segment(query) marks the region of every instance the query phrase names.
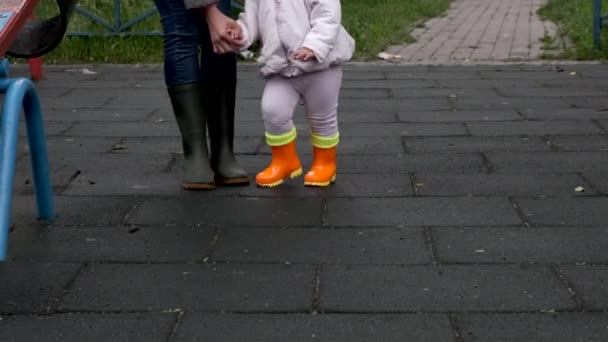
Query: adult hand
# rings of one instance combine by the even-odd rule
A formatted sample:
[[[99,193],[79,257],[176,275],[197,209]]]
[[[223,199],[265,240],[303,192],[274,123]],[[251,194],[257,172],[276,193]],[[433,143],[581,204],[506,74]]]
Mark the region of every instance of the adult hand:
[[[226,16],[218,9],[216,5],[212,5],[206,8],[205,13],[207,24],[208,25],[214,52],[218,54],[223,54],[235,51],[236,39],[232,37],[241,37],[241,29],[237,22]]]

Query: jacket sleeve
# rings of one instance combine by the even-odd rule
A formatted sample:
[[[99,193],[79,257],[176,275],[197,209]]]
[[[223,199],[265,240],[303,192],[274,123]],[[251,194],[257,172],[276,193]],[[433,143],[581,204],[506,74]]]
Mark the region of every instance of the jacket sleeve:
[[[183,0],[184,2],[185,7],[188,9],[198,8],[202,8],[215,3],[219,0]]]
[[[257,0],[246,0],[245,2],[244,11],[240,13],[237,22],[240,26],[242,30],[244,45],[239,49],[243,50],[247,50],[254,43],[259,39],[258,16],[258,7]]]
[[[333,48],[337,40],[341,25],[341,7],[340,0],[305,0],[310,10],[310,20],[311,28],[305,38],[302,46],[311,50],[315,53],[315,56],[320,63],[323,63]]]

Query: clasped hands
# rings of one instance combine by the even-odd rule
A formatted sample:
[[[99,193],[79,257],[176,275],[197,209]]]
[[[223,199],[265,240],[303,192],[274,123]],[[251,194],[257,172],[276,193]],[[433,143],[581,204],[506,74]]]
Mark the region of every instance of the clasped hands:
[[[207,21],[210,33],[214,52],[218,54],[224,54],[237,51],[245,44],[242,30],[239,24],[219,11],[216,6],[211,6],[206,12]],[[306,61],[316,58],[312,50],[303,47],[291,54],[292,59]]]

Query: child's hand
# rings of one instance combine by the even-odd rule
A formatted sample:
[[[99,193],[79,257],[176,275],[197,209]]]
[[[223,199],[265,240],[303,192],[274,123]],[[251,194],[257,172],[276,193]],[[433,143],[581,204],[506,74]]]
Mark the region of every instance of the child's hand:
[[[235,43],[239,45],[241,45],[243,37],[242,29],[239,24],[234,27],[228,30],[228,34],[229,34],[233,44]]]
[[[307,48],[301,48],[292,54],[293,58],[297,60],[307,61],[315,58],[314,52],[311,50]]]

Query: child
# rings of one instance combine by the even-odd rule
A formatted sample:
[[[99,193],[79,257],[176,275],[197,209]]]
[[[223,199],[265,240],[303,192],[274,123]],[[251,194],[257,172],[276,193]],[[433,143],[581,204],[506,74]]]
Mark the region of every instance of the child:
[[[244,51],[259,39],[262,45],[259,61],[262,73],[266,80],[262,103],[266,142],[272,149],[272,160],[269,166],[256,176],[256,183],[263,187],[279,186],[287,176],[293,178],[301,175],[302,169],[295,144],[297,134],[292,119],[295,107],[302,97],[311,131],[311,140],[313,147],[313,163],[304,180],[306,186],[329,186],[336,179],[336,147],[339,142],[337,111],[342,78],[341,64],[351,59],[355,48],[355,42],[341,24],[341,0],[246,0],[245,9],[238,20],[242,32],[233,33],[240,48]]]

